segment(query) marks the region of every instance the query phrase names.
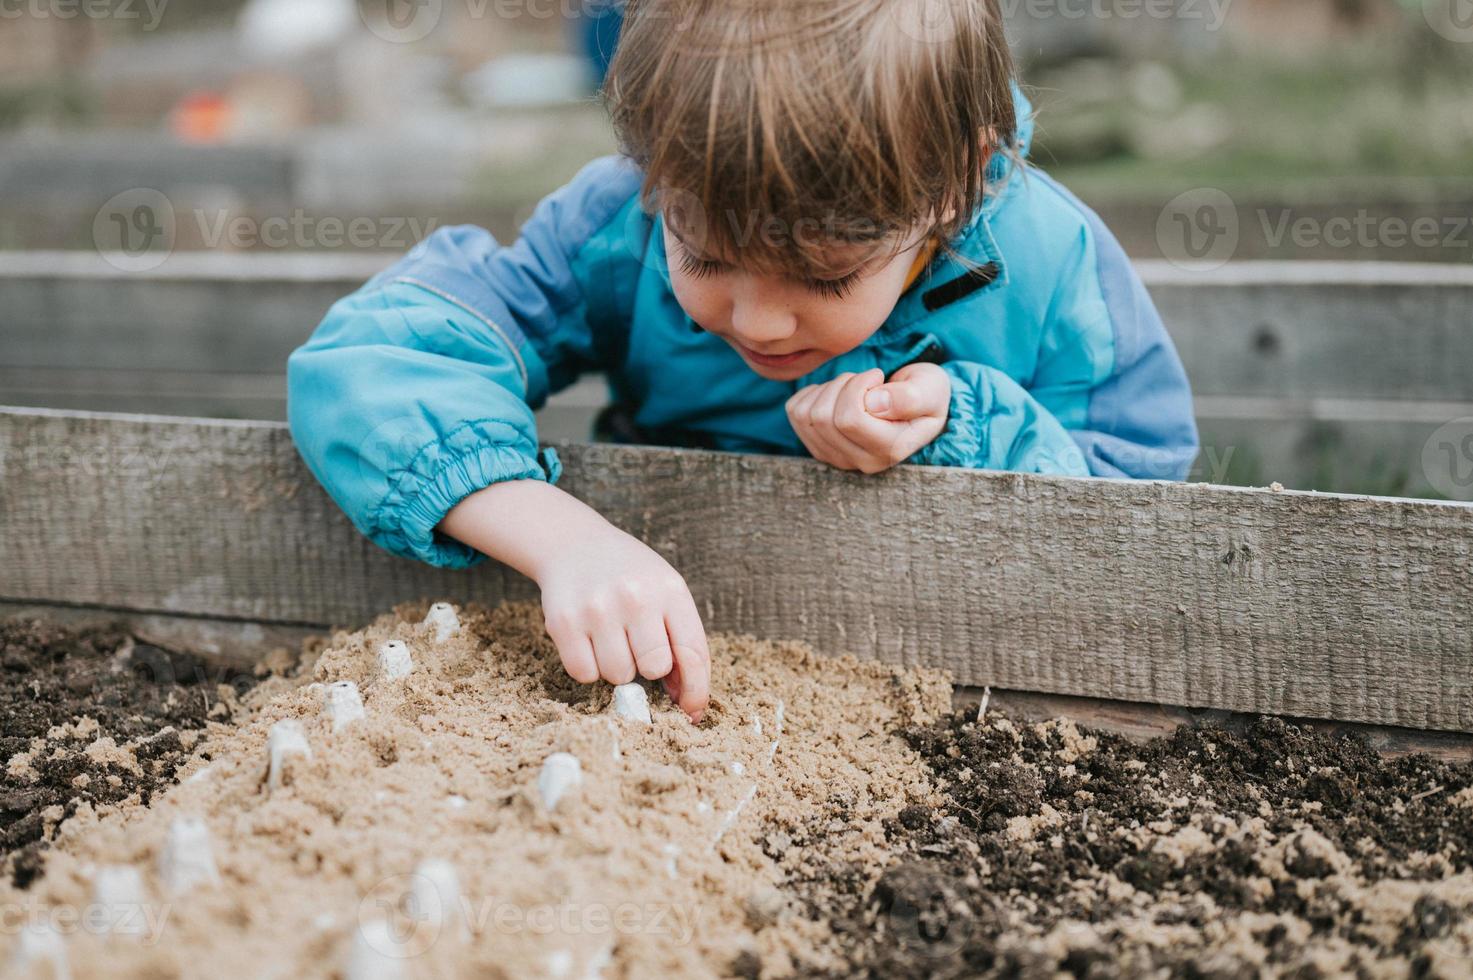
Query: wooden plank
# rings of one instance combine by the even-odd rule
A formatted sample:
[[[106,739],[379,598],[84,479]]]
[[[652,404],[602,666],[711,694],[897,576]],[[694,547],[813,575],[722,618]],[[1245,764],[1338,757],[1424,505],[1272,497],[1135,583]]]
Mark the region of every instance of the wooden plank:
[[[1473,506],[1155,483],[1128,483],[907,466],[875,478],[841,473],[814,461],[637,447],[563,444],[564,488],[655,548],[686,576],[709,628],[807,640],[823,651],[948,667],[961,684],[1428,729],[1473,731]],[[437,570],[386,555],[362,538],[313,482],[281,425],[13,410],[0,414],[0,599],[98,605],[150,613],[306,626],[357,625],[403,600],[443,597],[458,601],[535,597],[535,585],[495,562],[467,574]]]
[[[36,619],[73,626],[121,623],[138,638],[163,649],[194,654],[212,664],[237,670],[251,670],[276,648],[285,648],[295,654],[309,637],[322,634],[321,630],[264,623],[146,614],[133,611],[39,603],[0,602],[0,618]]]
[[[1274,398],[1473,402],[1473,266],[1378,263],[1237,263],[1206,273],[1188,273],[1161,261],[1137,265],[1183,358],[1197,395]]]
[[[283,421],[287,418],[285,375],[179,371],[114,371],[102,369],[0,368],[0,403],[69,410],[94,410],[102,404],[112,411],[176,416]],[[592,436],[594,418],[607,399],[607,386],[601,375],[590,375],[550,399],[534,416],[540,437],[549,441],[588,441]]]
[[[1199,396],[1473,402],[1473,267],[1400,263],[1248,262],[1194,274],[1159,261],[1136,264],[1175,339]],[[0,253],[0,292],[7,340],[0,366],[280,373],[289,352],[309,334],[328,307],[394,259],[385,255],[176,253],[154,271],[125,273],[95,253]]]
[[[963,687],[954,692],[954,706],[960,709],[977,710],[985,696],[989,711],[1002,710],[1010,717],[1034,722],[1063,717],[1094,729],[1114,733],[1138,741],[1170,735],[1181,727],[1212,726],[1243,733],[1261,715],[1166,705],[1139,704],[1095,698]],[[1473,763],[1473,735],[1457,732],[1439,732],[1313,719],[1291,718],[1285,720],[1328,734],[1360,735],[1380,754],[1395,757],[1421,753],[1451,763]]]

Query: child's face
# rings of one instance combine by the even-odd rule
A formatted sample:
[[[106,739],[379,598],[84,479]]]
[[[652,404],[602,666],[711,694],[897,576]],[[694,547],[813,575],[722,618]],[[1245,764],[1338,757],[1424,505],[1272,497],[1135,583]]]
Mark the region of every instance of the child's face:
[[[846,245],[835,248],[825,259],[837,271],[834,279],[811,281],[750,274],[723,257],[703,255],[684,245],[666,223],[662,223],[672,285],[678,302],[697,325],[728,342],[757,374],[769,379],[790,381],[802,377],[829,360],[860,346],[885,322],[905,288],[907,276],[924,241],[923,235],[889,261],[882,255],[861,265],[868,249]]]

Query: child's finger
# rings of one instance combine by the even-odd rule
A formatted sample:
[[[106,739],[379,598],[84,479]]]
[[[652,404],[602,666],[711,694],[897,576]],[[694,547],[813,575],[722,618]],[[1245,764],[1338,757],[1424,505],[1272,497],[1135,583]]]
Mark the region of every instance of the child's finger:
[[[882,383],[885,377],[878,368],[850,379],[841,392],[835,412],[834,423],[838,436],[846,441],[846,452],[862,470],[866,461],[873,463],[886,454],[895,436],[893,422],[876,418],[865,410],[864,404],[867,391]]]
[[[590,684],[598,680],[600,676],[592,645],[588,636],[581,632],[561,632],[549,625],[548,631],[556,646],[565,669],[571,678],[581,684]]]
[[[638,622],[626,629],[630,649],[633,654],[640,675],[650,680],[662,678],[669,673],[673,660],[663,617],[657,614],[641,615]]]
[[[835,418],[841,392],[859,376],[850,374],[843,374],[823,387],[809,408],[809,416],[811,420],[811,436],[822,444],[825,450],[826,461],[840,468],[847,468],[853,465],[853,448],[837,429]]]
[[[814,420],[816,414],[812,407],[823,393],[824,385],[813,385],[805,388],[788,401],[786,408],[790,423],[794,431],[814,459],[834,465],[838,465],[826,440],[819,435],[820,426]]]
[[[593,639],[593,649],[600,676],[608,683],[618,685],[634,681],[636,674],[635,661],[630,649],[626,631],[620,626],[597,626]]]
[[[667,690],[694,722],[699,722],[709,704],[710,664],[709,646],[702,622],[692,599],[678,603],[666,616],[666,626],[674,657],[674,664],[670,677],[675,679],[673,693],[667,685]]]
[[[865,408],[872,416],[893,421],[904,421],[933,413],[934,407],[931,394],[916,381],[900,381],[888,383],[870,390],[865,396]]]

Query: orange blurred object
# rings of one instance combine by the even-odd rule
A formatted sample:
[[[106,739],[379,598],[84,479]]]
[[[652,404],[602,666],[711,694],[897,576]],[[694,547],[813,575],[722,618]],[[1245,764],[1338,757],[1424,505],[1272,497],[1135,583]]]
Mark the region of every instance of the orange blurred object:
[[[229,100],[220,94],[212,92],[190,94],[176,105],[170,116],[170,124],[173,134],[181,141],[200,144],[211,144],[223,142],[228,133],[233,113]]]

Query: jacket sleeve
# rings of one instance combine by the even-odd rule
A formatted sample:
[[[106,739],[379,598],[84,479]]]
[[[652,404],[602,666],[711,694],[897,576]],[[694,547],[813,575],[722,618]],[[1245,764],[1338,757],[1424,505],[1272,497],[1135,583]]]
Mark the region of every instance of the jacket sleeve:
[[[1011,377],[993,367],[969,361],[950,361],[941,366],[951,379],[951,398],[946,428],[935,440],[912,456],[907,462],[926,465],[1077,476],[1090,475],[1081,452],[1062,423]]]
[[[1083,218],[1056,274],[1056,284],[1045,312],[1038,367],[1026,385],[994,368],[964,361],[942,365],[952,379],[951,415],[943,434],[909,460],[925,464],[1115,478],[1184,480],[1199,450],[1187,376],[1151,299],[1120,246],[1092,211],[1077,205]]]
[[[556,482],[561,468],[553,450],[539,451],[532,409],[600,360],[575,263],[579,246],[628,199],[632,172],[613,157],[588,165],[571,183],[541,203],[513,246],[502,246],[485,230],[470,227],[442,228],[415,247],[403,260],[333,306],[310,339],[288,361],[288,419],[298,450],[323,487],[364,534],[390,552],[452,569],[474,565],[486,557],[434,530],[459,500],[499,481],[526,479]]]

